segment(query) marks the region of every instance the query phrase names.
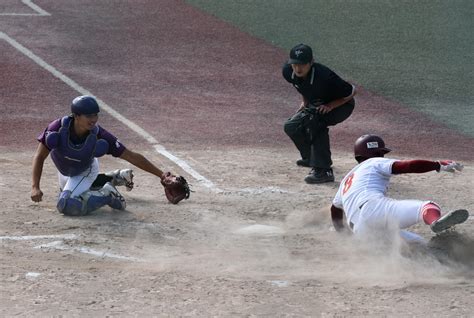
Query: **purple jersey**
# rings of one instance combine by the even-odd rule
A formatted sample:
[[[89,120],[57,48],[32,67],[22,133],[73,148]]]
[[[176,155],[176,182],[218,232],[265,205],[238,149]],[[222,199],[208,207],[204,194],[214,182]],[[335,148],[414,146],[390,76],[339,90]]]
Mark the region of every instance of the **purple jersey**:
[[[99,125],[97,125],[99,129],[97,136],[98,139],[104,139],[109,145],[108,152],[106,152],[114,157],[120,157],[126,148],[117,138]],[[46,144],[45,138],[48,132],[58,132],[61,127],[61,119],[63,118],[58,118],[49,124],[47,128],[37,137],[37,140],[50,150],[51,150]],[[86,138],[80,138],[71,131],[70,138],[72,144],[79,145],[85,142]]]

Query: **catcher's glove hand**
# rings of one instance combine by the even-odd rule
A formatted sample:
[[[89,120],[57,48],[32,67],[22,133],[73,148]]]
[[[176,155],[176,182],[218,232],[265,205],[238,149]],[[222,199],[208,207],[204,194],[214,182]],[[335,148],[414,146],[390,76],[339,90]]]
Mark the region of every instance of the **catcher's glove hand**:
[[[184,177],[180,176],[174,176],[171,172],[167,172],[163,174],[161,180],[161,184],[163,185],[166,197],[171,203],[176,204],[184,199],[188,199],[190,195],[190,190],[189,185]]]

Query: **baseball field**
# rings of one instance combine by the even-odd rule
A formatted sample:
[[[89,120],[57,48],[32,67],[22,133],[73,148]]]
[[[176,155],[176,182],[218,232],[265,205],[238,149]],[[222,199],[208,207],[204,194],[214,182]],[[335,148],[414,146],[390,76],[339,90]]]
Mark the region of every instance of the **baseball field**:
[[[133,0],[102,1],[4,0],[0,3],[0,166],[0,316],[5,317],[373,317],[472,317],[474,288],[474,159],[472,35],[473,1],[374,1],[301,1]],[[36,137],[52,120],[68,114],[72,98],[87,94],[97,96],[102,107],[99,124],[117,136],[129,148],[140,152],[163,169],[185,176],[192,188],[191,197],[177,205],[168,204],[158,179],[135,168],[135,189],[122,193],[127,200],[127,211],[100,210],[82,218],[63,217],[55,210],[58,191],[56,169],[48,158],[42,176],[43,202],[30,201],[32,157],[37,147]],[[387,242],[361,241],[333,232],[328,209],[342,178],[355,164],[352,152],[354,139],[367,132],[382,135],[395,158],[453,159],[466,165],[461,173],[449,174],[435,173],[394,176],[388,193],[389,197],[437,201],[445,211],[461,208],[471,211],[471,218],[448,233],[436,237],[424,223],[408,229],[424,238],[430,248],[414,247],[393,236]],[[330,130],[336,183],[309,185],[302,181],[309,169],[296,166],[297,151],[283,131],[283,122],[297,109],[301,96],[281,77],[281,67],[292,45],[303,42],[313,46],[315,58],[358,87],[353,116]],[[108,156],[100,160],[102,171],[131,167],[127,162]]]

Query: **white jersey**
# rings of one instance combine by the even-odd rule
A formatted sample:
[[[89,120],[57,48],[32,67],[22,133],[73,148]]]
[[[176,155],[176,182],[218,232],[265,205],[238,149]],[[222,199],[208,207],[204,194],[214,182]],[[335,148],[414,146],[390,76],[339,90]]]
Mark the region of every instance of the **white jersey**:
[[[333,205],[344,210],[347,220],[351,220],[355,213],[359,211],[361,205],[374,198],[384,197],[387,191],[389,182],[392,174],[392,165],[396,160],[392,159],[376,157],[364,161],[352,169],[343,179],[333,201]]]

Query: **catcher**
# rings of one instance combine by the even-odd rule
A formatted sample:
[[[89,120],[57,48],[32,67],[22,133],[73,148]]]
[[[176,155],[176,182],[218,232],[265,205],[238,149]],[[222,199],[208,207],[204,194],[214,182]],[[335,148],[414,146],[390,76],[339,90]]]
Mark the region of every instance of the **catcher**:
[[[133,187],[133,173],[131,169],[117,170],[103,174],[99,174],[99,163],[97,158],[107,154],[123,159],[137,167],[160,178],[162,184],[165,188],[165,195],[171,203],[176,204],[182,200],[189,198],[190,192],[189,185],[183,177],[177,177],[169,172],[165,173],[141,154],[128,149],[113,135],[97,124],[98,120],[99,106],[95,98],[91,96],[79,96],[72,101],[71,108],[71,115],[54,120],[47,127],[37,138],[39,142],[33,161],[31,199],[35,202],[42,201],[43,193],[40,188],[40,183],[45,159],[50,155],[58,171],[60,192],[57,204],[57,208],[60,213],[70,216],[83,216],[106,205],[118,210],[123,210],[127,207],[125,200],[115,186],[125,186],[129,192]]]

